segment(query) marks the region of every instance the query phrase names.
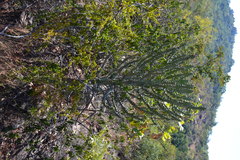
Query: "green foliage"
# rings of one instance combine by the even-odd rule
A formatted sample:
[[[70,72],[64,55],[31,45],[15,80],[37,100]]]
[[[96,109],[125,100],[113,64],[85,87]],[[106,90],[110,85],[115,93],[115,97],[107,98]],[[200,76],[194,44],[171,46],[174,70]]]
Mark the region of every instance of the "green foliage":
[[[69,158],[77,158],[89,160],[100,160],[110,156],[109,151],[112,147],[109,139],[121,144],[132,142],[136,139],[141,138],[145,135],[157,134],[162,140],[156,140],[145,137],[139,142],[132,155],[132,159],[157,159],[161,160],[168,159],[187,159],[194,158],[194,153],[190,154],[189,147],[192,139],[185,135],[193,136],[189,131],[177,133],[178,123],[194,119],[197,115],[198,111],[208,107],[205,100],[199,102],[199,97],[203,96],[203,89],[210,90],[207,94],[216,97],[214,105],[218,102],[222,92],[222,88],[229,79],[226,74],[231,60],[227,54],[231,45],[220,42],[228,49],[216,50],[220,34],[215,31],[220,28],[214,28],[217,24],[214,18],[206,16],[211,14],[212,1],[208,0],[197,2],[190,1],[190,11],[185,2],[170,0],[133,0],[87,1],[81,4],[74,0],[69,0],[53,10],[39,16],[39,22],[35,22],[39,25],[32,36],[32,46],[35,57],[22,71],[22,80],[30,85],[32,96],[38,97],[38,104],[28,108],[28,112],[35,121],[25,127],[24,132],[32,133],[49,130],[61,133],[61,140],[68,149],[63,153]],[[120,130],[125,133],[121,135],[108,135],[106,130],[93,131],[109,124],[116,130]],[[32,141],[28,152],[33,154],[41,143],[40,138]],[[81,133],[76,134],[71,131],[71,127],[78,124],[81,128]],[[206,147],[198,146],[194,148],[200,152],[206,157]],[[55,153],[60,152],[60,148],[55,145],[50,148]],[[19,138],[18,134],[10,133],[9,137],[14,139]],[[202,6],[210,7],[205,16]],[[208,130],[200,135],[206,139]],[[75,144],[76,139],[81,139],[82,144]],[[186,125],[189,129],[195,132],[196,128]],[[226,29],[226,22],[224,22],[222,29]],[[203,140],[198,142],[205,145],[206,141]],[[169,141],[173,135],[172,145]],[[223,39],[226,39],[226,32]],[[214,93],[210,93],[213,89]]]
[[[161,141],[153,139],[147,138],[145,137],[138,143],[134,151],[133,151],[131,159],[136,160],[175,160],[176,156],[175,154],[176,150],[175,146],[168,142],[161,143]]]
[[[207,145],[208,135],[211,134],[211,128],[215,123],[216,110],[220,103],[222,94],[225,90],[225,84],[230,78],[227,74],[230,70],[233,63],[232,54],[232,50],[234,41],[234,37],[236,33],[236,29],[233,25],[234,20],[233,16],[233,12],[229,5],[229,1],[224,0],[220,0],[214,1],[210,0],[194,1],[190,0],[190,4],[189,6],[192,11],[193,15],[200,16],[208,21],[210,20],[212,24],[213,29],[208,31],[211,31],[211,40],[206,47],[207,48],[203,48],[206,52],[205,56],[200,58],[197,61],[201,61],[203,65],[198,69],[203,74],[194,80],[201,87],[199,94],[202,100],[202,104],[207,109],[203,112],[200,112],[196,118],[194,122],[189,123],[184,126],[185,130],[184,135],[185,138],[181,138],[184,133],[180,133],[174,136],[173,137],[173,142],[175,145],[177,141],[178,147],[177,155],[178,159],[208,159],[207,152],[208,148]],[[183,151],[182,148],[187,148],[188,149]],[[205,24],[210,22],[204,21]],[[211,80],[208,78],[209,76]]]
[[[106,141],[104,134],[107,132],[104,130],[101,131],[101,132],[96,135],[92,135],[94,136],[90,137],[90,141],[88,145],[89,147],[83,151],[82,156],[84,160],[103,160],[105,156],[111,154],[108,152],[108,148],[109,150],[111,144],[110,143],[107,139]]]
[[[60,52],[58,56],[66,58],[57,62],[52,60],[41,62],[39,66],[27,69],[27,74],[26,80],[38,85],[42,82],[47,92],[46,103],[51,109],[55,105],[51,99],[56,99],[57,104],[64,98],[73,99],[71,106],[76,106],[83,101],[89,101],[82,93],[86,93],[90,95],[102,95],[102,106],[113,114],[124,119],[129,118],[142,121],[147,117],[154,119],[160,118],[170,120],[180,121],[191,117],[195,110],[202,109],[197,103],[197,97],[192,94],[195,89],[191,80],[198,72],[196,65],[191,62],[205,52],[198,50],[199,46],[203,46],[207,39],[204,35],[210,32],[205,28],[209,27],[210,23],[204,23],[201,17],[191,18],[191,13],[183,8],[181,3],[176,1],[151,1],[151,3],[128,1],[108,1],[103,5],[99,4],[94,1],[87,2],[82,6],[78,5],[72,1],[68,3],[63,7],[45,16],[48,22],[37,29],[33,36],[35,39],[46,44],[41,50],[49,50],[52,44],[66,51]],[[59,107],[56,113],[67,109]],[[140,115],[136,110],[141,111]]]

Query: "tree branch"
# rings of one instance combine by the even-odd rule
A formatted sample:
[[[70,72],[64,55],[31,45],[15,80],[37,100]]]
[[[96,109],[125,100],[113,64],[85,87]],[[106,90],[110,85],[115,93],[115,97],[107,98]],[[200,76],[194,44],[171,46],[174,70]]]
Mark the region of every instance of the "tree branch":
[[[18,39],[23,38],[31,34],[33,32],[28,33],[28,34],[16,36],[14,35],[6,34],[5,32],[8,28],[10,26],[6,26],[0,33],[0,35],[7,37],[14,38]]]

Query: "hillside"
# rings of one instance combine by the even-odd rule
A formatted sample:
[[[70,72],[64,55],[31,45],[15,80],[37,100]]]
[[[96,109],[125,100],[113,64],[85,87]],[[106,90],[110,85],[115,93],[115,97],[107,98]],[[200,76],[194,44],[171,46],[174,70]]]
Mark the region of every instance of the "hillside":
[[[182,133],[178,133],[175,135],[176,139],[173,138],[173,143],[178,145],[181,150],[189,155],[189,159],[194,159],[204,160],[208,159],[208,148],[207,144],[208,142],[208,138],[212,131],[212,127],[216,125],[215,121],[216,113],[217,109],[220,104],[221,100],[221,96],[225,91],[225,87],[220,87],[219,82],[213,81],[215,82],[205,82],[206,84],[202,87],[201,96],[203,99],[203,105],[207,109],[204,111],[199,113],[196,117],[194,121],[185,125],[186,130]],[[229,5],[230,2],[226,0],[212,1],[205,0],[200,2],[191,1],[193,13],[209,18],[213,23],[214,30],[213,34],[213,42],[209,46],[208,50],[213,53],[219,47],[223,48],[224,55],[224,59],[221,63],[224,67],[224,72],[227,73],[229,72],[234,62],[232,58],[232,52],[234,41],[234,37],[236,33],[236,29],[233,25],[234,21],[233,12]],[[180,143],[178,138],[182,139]],[[184,159],[183,157],[178,159]]]
[[[229,0],[176,1],[172,0],[114,0],[110,1],[62,0],[38,1],[22,0],[10,1],[6,0],[0,2],[0,51],[1,55],[0,66],[0,159],[52,159],[111,160],[115,159],[126,160],[130,159],[135,160],[208,160],[208,137],[215,122],[216,110],[220,103],[222,94],[225,90],[225,85],[229,79],[228,73],[233,63],[232,50],[236,30],[233,25],[233,12],[229,7]]]

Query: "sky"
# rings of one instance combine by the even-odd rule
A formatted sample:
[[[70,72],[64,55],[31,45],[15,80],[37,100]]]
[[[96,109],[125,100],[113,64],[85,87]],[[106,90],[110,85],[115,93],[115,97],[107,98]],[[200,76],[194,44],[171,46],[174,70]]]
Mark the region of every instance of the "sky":
[[[210,135],[210,140],[208,144],[209,148],[209,160],[240,160],[240,0],[231,0],[230,7],[234,10],[235,24],[234,24],[238,31],[238,33],[235,38],[235,42],[233,50],[233,58],[235,62],[230,73],[231,78],[230,82],[226,85],[226,91],[222,97],[222,101],[218,109],[216,119],[217,125],[213,128],[212,135]]]

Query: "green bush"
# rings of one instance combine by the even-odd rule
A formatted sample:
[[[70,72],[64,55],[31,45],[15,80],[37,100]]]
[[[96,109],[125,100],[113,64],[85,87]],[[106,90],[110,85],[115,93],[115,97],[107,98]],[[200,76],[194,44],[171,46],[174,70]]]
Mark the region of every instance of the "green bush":
[[[175,152],[176,154],[176,149],[174,145],[173,145],[168,142],[162,142],[159,140],[148,138],[147,139],[146,137],[142,139],[136,147],[132,154],[132,159],[135,160],[175,160],[176,157]]]

